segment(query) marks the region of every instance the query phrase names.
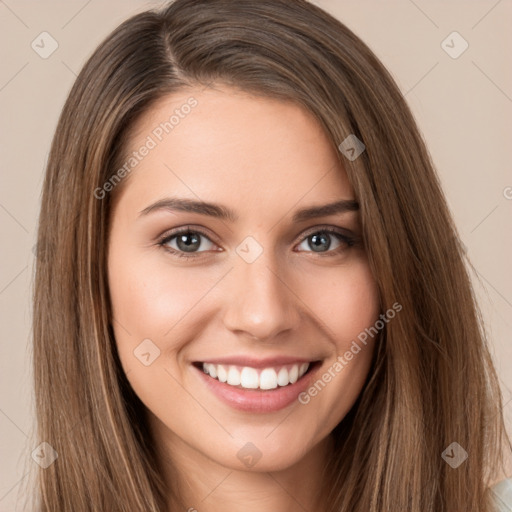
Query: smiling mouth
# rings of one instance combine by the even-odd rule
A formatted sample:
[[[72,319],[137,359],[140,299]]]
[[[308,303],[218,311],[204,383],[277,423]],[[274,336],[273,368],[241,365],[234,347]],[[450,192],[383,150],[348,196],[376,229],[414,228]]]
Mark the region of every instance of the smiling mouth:
[[[317,362],[305,363],[297,363],[257,369],[252,367],[222,364],[204,363],[201,362],[193,364],[212,378],[235,388],[266,391],[284,387],[294,384],[310,371]]]

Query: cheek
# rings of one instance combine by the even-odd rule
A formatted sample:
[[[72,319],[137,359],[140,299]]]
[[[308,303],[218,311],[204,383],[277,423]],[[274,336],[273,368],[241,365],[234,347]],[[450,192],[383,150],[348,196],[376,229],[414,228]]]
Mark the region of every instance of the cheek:
[[[361,259],[344,268],[340,267],[336,272],[332,272],[324,277],[317,275],[317,279],[307,281],[303,286],[301,294],[305,302],[323,324],[337,346],[337,352],[344,351],[358,335],[377,320],[379,313],[379,307],[378,288],[366,261]]]
[[[335,279],[317,282],[317,286],[306,291],[315,305],[314,309],[331,336],[332,355],[323,365],[315,382],[299,398],[299,402],[304,405],[312,421],[317,422],[312,418],[322,418],[321,422],[317,424],[318,436],[326,435],[340,422],[350,409],[361,392],[370,367],[375,343],[379,336],[367,336],[367,329],[375,324],[379,317],[379,299],[377,286],[366,261],[362,259],[356,263],[338,272]]]
[[[203,279],[190,278],[191,271],[184,272],[178,268],[171,268],[165,264],[165,258],[141,256],[125,251],[113,251],[109,258],[109,284],[113,316],[112,320],[117,349],[124,372],[137,395],[150,410],[161,407],[168,402],[168,396],[175,396],[175,402],[181,404],[182,390],[170,374],[181,380],[181,367],[178,363],[181,350],[192,335],[189,329],[183,329],[189,314],[211,286]]]
[[[122,351],[123,347],[122,340],[126,339],[126,332],[130,333],[129,339],[133,341],[148,338],[156,340],[175,339],[175,336],[168,335],[172,330],[179,331],[179,324],[193,309],[217,281],[204,273],[196,275],[194,269],[171,268],[158,258],[151,258],[135,260],[116,258],[114,254],[111,260],[120,262],[109,266],[109,283],[114,319],[114,327],[119,334],[118,342]],[[162,350],[172,347],[161,346]]]

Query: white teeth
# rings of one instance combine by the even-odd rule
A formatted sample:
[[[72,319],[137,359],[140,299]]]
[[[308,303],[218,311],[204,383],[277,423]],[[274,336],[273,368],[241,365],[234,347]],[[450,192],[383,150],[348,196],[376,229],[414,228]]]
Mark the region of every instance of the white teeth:
[[[277,379],[277,375],[275,370],[271,368],[269,369],[267,368],[262,371],[260,375],[260,389],[276,389],[278,384]]]
[[[284,386],[288,385],[289,381],[289,373],[285,366],[278,371],[280,372],[277,375],[277,384],[280,386]]]
[[[259,378],[257,370],[253,368],[248,367],[244,367],[241,372],[241,386],[248,389],[257,389],[259,386]]]
[[[269,390],[295,383],[301,377],[305,374],[309,367],[309,363],[296,364],[275,368],[265,368],[260,371],[251,367],[242,367],[218,365],[209,363],[203,363],[203,371],[221,382],[234,386],[240,386],[247,389],[256,389]]]
[[[236,386],[240,385],[241,382],[240,378],[240,374],[239,370],[235,367],[231,366],[228,371],[227,382],[229,385]]]
[[[291,384],[295,383],[298,379],[299,373],[299,369],[298,365],[293,365],[290,371],[289,372],[289,380]]]
[[[217,368],[217,377],[220,382],[226,382],[227,380],[227,373],[225,369],[222,365],[218,365]]]

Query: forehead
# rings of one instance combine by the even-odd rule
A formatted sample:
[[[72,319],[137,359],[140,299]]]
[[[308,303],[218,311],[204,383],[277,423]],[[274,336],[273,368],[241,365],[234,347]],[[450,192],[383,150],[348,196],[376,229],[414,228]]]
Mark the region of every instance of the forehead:
[[[242,208],[263,210],[290,207],[299,201],[309,202],[353,197],[352,190],[336,149],[324,132],[319,122],[309,111],[293,102],[253,95],[227,87],[213,89],[187,88],[162,98],[138,120],[128,141],[126,159],[133,158],[137,160],[131,170],[125,194],[139,204],[171,195],[235,204]]]

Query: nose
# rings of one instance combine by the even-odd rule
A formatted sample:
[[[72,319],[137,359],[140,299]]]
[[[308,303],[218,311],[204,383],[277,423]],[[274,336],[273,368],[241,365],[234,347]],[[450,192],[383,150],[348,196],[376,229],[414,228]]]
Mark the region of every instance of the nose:
[[[284,272],[278,268],[272,258],[266,256],[266,251],[255,261],[249,264],[241,259],[235,262],[235,268],[230,272],[225,312],[223,320],[225,327],[239,336],[243,335],[270,342],[285,331],[295,330],[300,322],[301,316],[299,309],[301,303],[291,289],[291,283],[288,283]]]

